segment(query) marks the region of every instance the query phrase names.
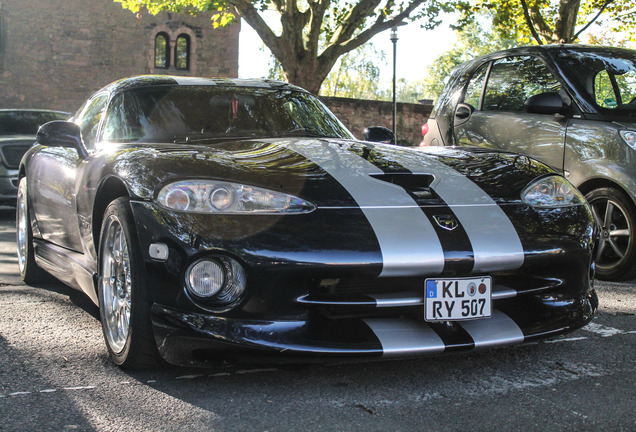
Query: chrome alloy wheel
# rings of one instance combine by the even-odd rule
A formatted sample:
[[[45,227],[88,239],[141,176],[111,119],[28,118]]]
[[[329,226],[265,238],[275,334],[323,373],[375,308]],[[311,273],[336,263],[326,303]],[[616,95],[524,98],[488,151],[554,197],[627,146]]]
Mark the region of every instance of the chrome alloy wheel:
[[[26,205],[26,177],[20,180],[17,198],[17,230],[16,237],[18,261],[19,270],[21,275],[24,275],[26,267],[28,248],[28,233],[27,229],[29,221],[28,221]]]
[[[596,256],[596,262],[599,267],[607,266],[607,267],[620,265],[627,253],[633,228],[627,215],[627,210],[623,208],[621,204],[614,200],[610,199],[597,199],[590,202],[594,216],[600,229],[599,241]]]
[[[124,349],[129,335],[131,310],[131,287],[132,289],[130,259],[126,237],[117,218],[111,216],[105,221],[107,225],[101,259],[103,273],[100,278],[104,323],[105,334],[109,345],[114,353],[121,353]]]

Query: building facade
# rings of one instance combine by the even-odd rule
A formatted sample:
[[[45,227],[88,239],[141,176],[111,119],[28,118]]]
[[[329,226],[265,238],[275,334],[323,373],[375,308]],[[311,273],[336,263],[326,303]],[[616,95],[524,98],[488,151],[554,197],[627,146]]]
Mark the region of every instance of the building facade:
[[[194,16],[164,13],[154,16],[144,13],[135,15],[111,0],[0,0],[0,108],[34,108],[55,109],[74,112],[87,97],[105,85],[117,79],[140,74],[164,74],[194,76],[238,77],[238,40],[240,27],[238,23],[223,29],[213,29],[209,14]]]

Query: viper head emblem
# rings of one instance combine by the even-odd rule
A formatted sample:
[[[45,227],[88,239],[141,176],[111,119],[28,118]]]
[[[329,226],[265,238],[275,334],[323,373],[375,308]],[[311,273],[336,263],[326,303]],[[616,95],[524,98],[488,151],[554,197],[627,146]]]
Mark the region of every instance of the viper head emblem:
[[[452,231],[458,227],[459,223],[455,217],[451,215],[434,215],[433,217],[438,226],[446,230]]]

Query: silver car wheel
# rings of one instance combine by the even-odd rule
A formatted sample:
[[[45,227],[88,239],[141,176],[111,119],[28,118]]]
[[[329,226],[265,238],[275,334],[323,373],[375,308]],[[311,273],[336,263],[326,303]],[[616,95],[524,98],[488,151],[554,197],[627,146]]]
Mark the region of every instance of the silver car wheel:
[[[124,349],[129,336],[131,309],[131,291],[132,285],[130,260],[127,241],[121,225],[115,217],[111,217],[105,221],[107,225],[105,241],[105,245],[102,251],[101,262],[103,270],[103,274],[100,279],[104,322],[105,335],[108,343],[114,353],[121,353]]]
[[[27,229],[29,221],[28,220],[26,205],[26,178],[23,177],[20,181],[17,198],[17,230],[16,237],[18,261],[19,270],[21,275],[24,275],[26,267],[28,248],[28,234]]]
[[[616,201],[609,199],[605,200],[599,199],[591,202],[594,216],[601,230],[596,258],[597,264],[601,266],[606,265],[617,265],[624,259],[628,249],[630,236],[633,230],[626,215],[626,210]]]

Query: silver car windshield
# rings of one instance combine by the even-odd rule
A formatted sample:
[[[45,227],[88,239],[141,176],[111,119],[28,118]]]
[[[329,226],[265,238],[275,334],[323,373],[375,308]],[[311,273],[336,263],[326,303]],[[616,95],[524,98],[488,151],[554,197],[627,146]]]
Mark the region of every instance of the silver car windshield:
[[[556,55],[560,64],[575,80],[581,89],[587,93],[591,101],[605,114],[615,114],[621,116],[636,116],[636,51],[622,50],[588,51],[562,50]]]

